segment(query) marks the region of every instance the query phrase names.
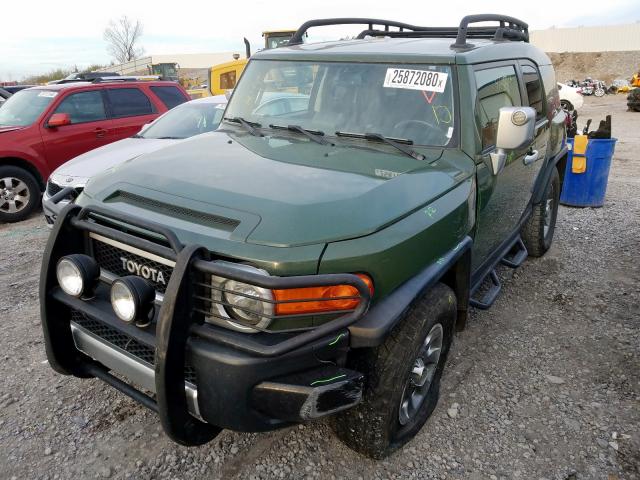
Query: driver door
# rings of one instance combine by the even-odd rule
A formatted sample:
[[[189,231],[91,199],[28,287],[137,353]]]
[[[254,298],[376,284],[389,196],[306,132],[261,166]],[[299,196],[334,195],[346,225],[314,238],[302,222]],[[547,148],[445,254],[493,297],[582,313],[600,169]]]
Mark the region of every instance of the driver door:
[[[500,107],[523,106],[523,91],[519,76],[519,65],[515,62],[501,62],[476,66],[474,73],[477,92],[475,117],[481,144],[481,154],[476,157],[478,190],[477,213],[477,227],[472,258],[472,268],[476,274],[472,280],[477,281],[496,260],[495,256],[518,229],[521,218],[531,198],[532,172],[528,164],[530,144],[509,152],[503,170],[495,176],[492,172],[490,154],[495,151],[495,144],[499,111]]]
[[[107,115],[101,89],[96,89],[68,94],[52,113],[66,113],[70,116],[71,124],[54,128],[47,127],[45,122],[41,129],[41,133],[46,152],[47,160],[52,170],[56,168],[63,163],[75,157],[88,151],[110,143],[113,139],[111,134],[112,122]]]

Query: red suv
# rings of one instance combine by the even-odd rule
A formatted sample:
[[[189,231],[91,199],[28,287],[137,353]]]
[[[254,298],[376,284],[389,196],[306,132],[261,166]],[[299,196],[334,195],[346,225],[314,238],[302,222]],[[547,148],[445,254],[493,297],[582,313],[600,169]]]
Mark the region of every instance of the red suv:
[[[8,99],[0,109],[0,222],[13,222],[25,219],[38,205],[47,179],[52,171],[68,160],[92,149],[136,134],[142,126],[173,107],[190,99],[185,90],[177,83],[165,81],[111,81],[83,82],[29,88],[18,92]]]

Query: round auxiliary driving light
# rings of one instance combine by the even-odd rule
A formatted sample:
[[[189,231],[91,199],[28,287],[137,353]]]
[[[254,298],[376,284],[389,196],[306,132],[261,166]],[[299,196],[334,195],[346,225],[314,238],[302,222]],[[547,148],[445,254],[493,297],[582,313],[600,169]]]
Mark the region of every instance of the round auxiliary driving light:
[[[112,283],[110,296],[112,306],[116,315],[124,322],[131,323],[135,321],[140,326],[147,326],[150,322],[150,315],[155,297],[155,290],[148,282],[141,278],[136,276],[127,276],[116,280]]]
[[[100,269],[94,259],[86,255],[80,254],[75,254],[62,257],[57,263],[56,272],[57,279],[60,286],[65,293],[74,297],[89,296],[93,295],[93,291],[100,275]]]

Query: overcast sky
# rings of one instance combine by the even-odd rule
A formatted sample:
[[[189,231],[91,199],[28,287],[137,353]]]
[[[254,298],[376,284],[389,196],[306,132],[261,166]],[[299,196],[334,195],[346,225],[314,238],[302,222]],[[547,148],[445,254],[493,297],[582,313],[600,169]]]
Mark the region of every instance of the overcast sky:
[[[520,2],[503,0],[427,2],[423,0],[374,1],[370,0],[276,1],[190,1],[109,0],[98,2],[69,0],[63,1],[31,0],[23,5],[14,2],[0,13],[0,80],[15,80],[31,74],[46,72],[56,68],[83,67],[95,63],[108,64],[110,60],[103,37],[104,30],[110,20],[124,15],[142,22],[144,29],[141,45],[148,54],[194,53],[224,51],[243,51],[242,37],[247,36],[255,47],[261,44],[260,34],[263,30],[296,28],[303,21],[314,18],[357,16],[361,17],[384,18],[420,25],[456,25],[464,14],[493,12],[515,16],[529,23],[531,30],[568,26],[632,23],[640,20],[640,0],[543,0]],[[323,30],[322,35],[354,34],[353,30]],[[316,39],[321,32],[316,28]]]

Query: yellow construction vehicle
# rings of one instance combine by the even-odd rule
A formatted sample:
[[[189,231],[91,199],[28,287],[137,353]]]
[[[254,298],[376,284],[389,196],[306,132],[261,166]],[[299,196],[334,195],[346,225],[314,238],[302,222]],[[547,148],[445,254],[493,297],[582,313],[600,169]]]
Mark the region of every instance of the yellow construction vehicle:
[[[241,59],[238,54],[234,54],[234,60],[211,67],[209,71],[209,90],[212,95],[221,95],[234,88],[240,76],[246,65],[251,54],[249,41],[245,38],[246,58]],[[273,30],[263,32],[264,44],[264,49],[276,48],[286,44],[293,35],[296,30]]]
[[[248,61],[248,57],[240,59],[238,54],[234,54],[234,60],[232,61],[216,65],[210,68],[209,73],[209,88],[211,95],[220,95],[225,93],[226,91],[234,88],[244,68]]]
[[[263,38],[265,39],[264,46],[265,49],[269,49],[276,48],[281,46],[286,45],[296,31],[297,30],[273,30],[271,31],[266,31],[262,33]]]
[[[147,67],[150,75],[159,75],[161,80],[166,80],[178,82],[179,80],[178,69],[180,68],[178,64],[174,62],[170,63],[160,63],[149,65]]]

